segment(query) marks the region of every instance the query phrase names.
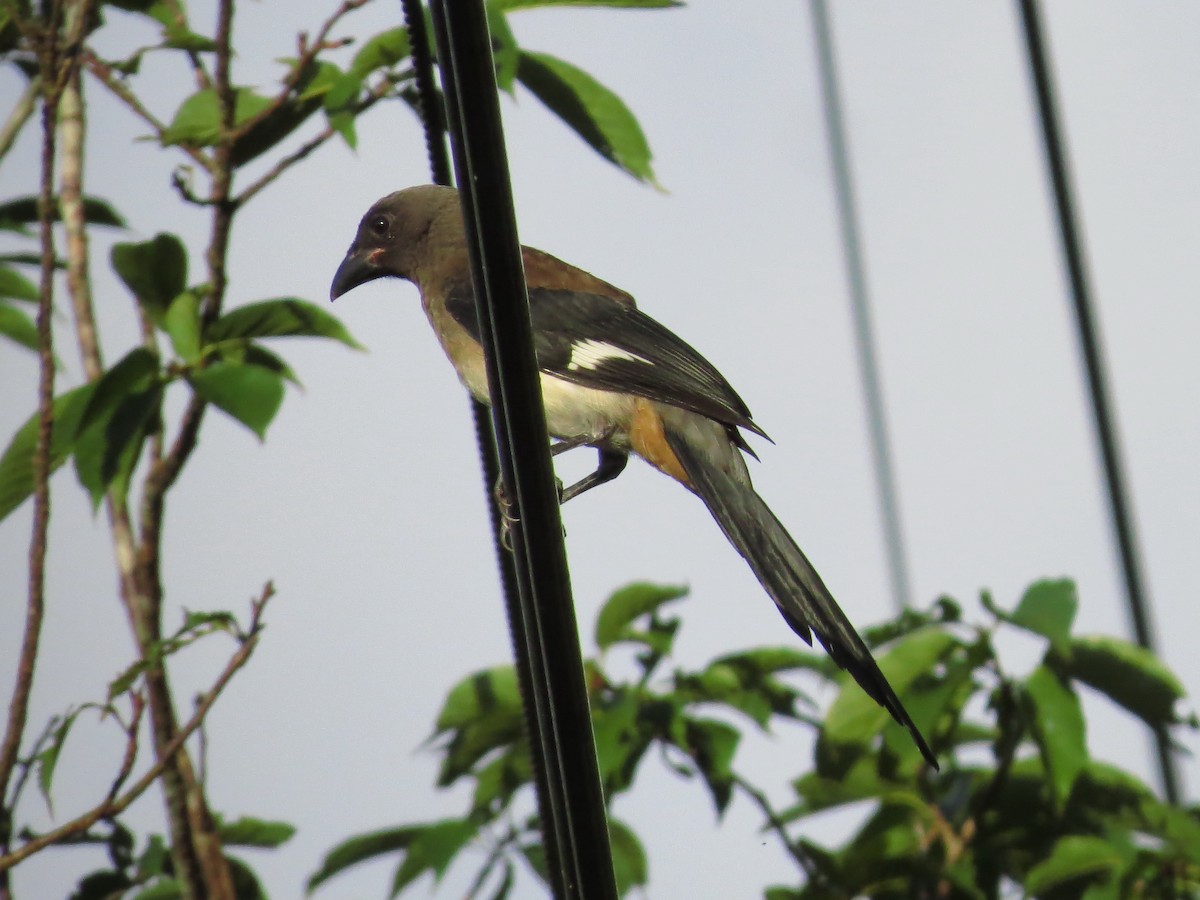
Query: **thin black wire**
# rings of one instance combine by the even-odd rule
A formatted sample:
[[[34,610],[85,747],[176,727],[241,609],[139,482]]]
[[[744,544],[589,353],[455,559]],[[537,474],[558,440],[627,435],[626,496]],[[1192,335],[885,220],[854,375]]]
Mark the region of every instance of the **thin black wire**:
[[[1140,560],[1114,415],[1111,409],[1098,323],[1092,309],[1091,291],[1075,209],[1068,162],[1057,111],[1048,54],[1035,0],[1018,0],[1033,79],[1065,259],[1067,264],[1079,343],[1084,358],[1090,398],[1102,460],[1112,522],[1119,549],[1128,609],[1137,643],[1145,649],[1155,651],[1154,629],[1144,587]],[[1174,757],[1166,727],[1158,727],[1154,736],[1164,797],[1176,805],[1181,795]]]
[[[498,450],[490,411],[486,405],[472,399],[471,404],[496,557],[514,652],[514,663],[522,698],[527,734],[533,736],[539,733],[536,709],[534,668],[528,654],[520,651],[523,641],[520,635],[522,618],[519,582],[513,554],[503,545],[500,512],[491,495],[499,478]],[[422,120],[432,179],[437,184],[452,185],[452,174],[446,139],[446,113],[436,85],[424,7],[420,0],[400,0],[409,40],[417,91],[417,104]],[[541,822],[552,823],[556,820],[552,805],[553,793],[546,788],[548,776],[544,752],[531,752],[531,768]],[[557,840],[543,840],[547,871],[557,877],[562,870]],[[542,747],[531,737],[530,746]]]
[[[451,140],[464,215],[499,448],[502,477],[517,518],[511,532],[522,607],[517,652],[530,658],[537,725],[533,744],[545,754],[546,790],[552,822],[542,822],[545,839],[556,841],[558,877],[550,876],[558,898],[613,898],[617,897],[602,786],[600,781],[550,453],[519,244],[516,231],[490,38],[481,0],[438,0],[432,6]]]
[[[879,498],[893,600],[901,611],[911,605],[911,583],[899,506],[897,481],[890,448],[889,432],[877,359],[877,351],[871,315],[854,188],[851,172],[827,6],[824,0],[812,0],[812,16],[822,94],[847,272],[857,351],[866,404],[871,449]]]

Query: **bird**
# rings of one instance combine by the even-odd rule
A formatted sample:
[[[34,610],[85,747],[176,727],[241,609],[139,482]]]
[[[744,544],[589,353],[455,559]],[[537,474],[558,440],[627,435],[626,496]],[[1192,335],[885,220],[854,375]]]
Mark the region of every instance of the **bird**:
[[[633,453],[699,497],[734,548],[743,557],[792,630],[810,646],[814,633],[834,661],[908,732],[925,760],[937,769],[936,757],[878,666],[869,649],[801,549],[753,487],[744,454],[757,458],[743,431],[771,440],[752,418],[749,408],[721,373],[697,351],[640,309],[630,294],[577,267],[533,247],[521,247],[544,408],[553,454],[588,445],[599,452],[597,469],[560,493],[562,503],[619,476]],[[368,209],[331,283],[331,301],[376,278],[399,278],[418,287],[425,314],[462,383],[479,402],[490,402],[462,211],[455,188],[419,184],[384,196]]]

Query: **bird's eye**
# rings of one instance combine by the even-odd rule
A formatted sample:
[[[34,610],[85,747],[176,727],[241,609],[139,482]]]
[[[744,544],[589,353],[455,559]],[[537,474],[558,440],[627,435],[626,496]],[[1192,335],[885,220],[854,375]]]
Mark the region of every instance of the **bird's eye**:
[[[389,231],[390,224],[387,217],[381,216],[371,221],[369,227],[372,233],[378,237],[386,237]]]

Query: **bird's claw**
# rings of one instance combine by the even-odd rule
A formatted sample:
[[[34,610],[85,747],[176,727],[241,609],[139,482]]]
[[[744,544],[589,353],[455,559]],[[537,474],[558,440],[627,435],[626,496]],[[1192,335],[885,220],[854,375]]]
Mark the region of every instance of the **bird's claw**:
[[[519,523],[520,519],[512,513],[514,504],[508,495],[505,489],[502,478],[498,478],[493,491],[499,517],[499,539],[501,547],[509,552],[513,552],[512,535],[512,527]],[[562,480],[556,476],[554,480],[557,499],[560,505],[563,501],[564,487]],[[566,536],[565,524],[562,528],[563,537]]]
[[[512,512],[513,504],[505,489],[502,478],[498,478],[494,488],[494,496],[499,516],[499,540],[501,547],[509,552],[513,552],[512,535],[512,526],[518,523],[519,519]]]

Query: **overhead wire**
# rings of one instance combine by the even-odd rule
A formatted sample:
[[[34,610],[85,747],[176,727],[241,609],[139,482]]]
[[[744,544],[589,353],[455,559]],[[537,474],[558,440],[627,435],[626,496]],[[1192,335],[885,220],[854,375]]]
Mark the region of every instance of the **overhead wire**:
[[[812,20],[830,156],[846,269],[857,356],[865,401],[868,430],[892,596],[898,611],[910,607],[912,602],[911,579],[900,511],[899,494],[878,359],[877,341],[871,312],[864,256],[852,175],[828,10],[825,0],[811,0]]]
[[[486,405],[472,398],[470,401],[499,575],[514,654],[514,667],[522,697],[527,735],[539,734],[535,703],[534,670],[529,654],[518,650],[523,640],[518,634],[518,628],[523,630],[520,591],[513,553],[504,544],[500,511],[492,495],[500,474],[496,438],[490,411]],[[432,183],[453,186],[452,170],[446,142],[446,114],[434,74],[435,63],[430,44],[424,5],[420,0],[400,0],[409,42],[416,89],[417,108],[422,121]],[[544,752],[532,752],[531,767],[540,821],[553,824],[552,794],[546,787],[548,776]],[[553,838],[543,842],[548,872],[557,874],[561,871],[557,840]]]
[[[502,482],[513,512],[511,535],[518,591],[518,621],[513,623],[514,652],[529,659],[526,701],[531,698],[535,725],[531,735],[531,753],[540,755],[539,808],[551,818],[542,822],[551,885],[556,897],[605,900],[617,897],[604,798],[599,772],[544,412],[502,128],[491,41],[481,0],[432,0],[431,9],[453,153],[485,353]]]
[[[1102,465],[1111,522],[1118,548],[1128,613],[1137,644],[1155,653],[1155,635],[1144,580],[1115,416],[1112,409],[1101,340],[1075,204],[1073,186],[1044,31],[1035,0],[1018,0],[1021,22],[1032,79],[1063,252],[1067,270],[1076,331],[1086,375],[1087,388]],[[1180,803],[1181,793],[1175,757],[1165,726],[1154,728],[1153,738],[1164,797],[1173,804]]]

